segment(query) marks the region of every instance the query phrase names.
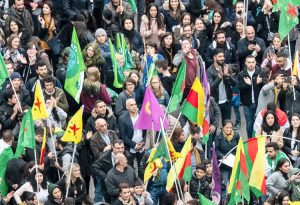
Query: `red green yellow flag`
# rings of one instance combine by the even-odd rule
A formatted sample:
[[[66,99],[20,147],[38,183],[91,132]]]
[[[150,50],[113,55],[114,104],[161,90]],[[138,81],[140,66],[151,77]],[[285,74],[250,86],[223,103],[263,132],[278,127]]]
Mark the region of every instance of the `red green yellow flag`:
[[[184,114],[191,122],[196,123],[197,123],[198,126],[202,126],[203,125],[205,109],[205,95],[204,90],[200,82],[198,77],[196,77],[193,84],[191,89],[186,99],[186,102],[182,110],[182,114]]]
[[[287,2],[287,3],[283,5],[281,10],[279,24],[279,28],[278,32],[280,36],[280,37],[281,42],[298,23],[299,25],[298,11],[297,7],[292,5],[292,4]]]
[[[46,148],[46,143],[47,139],[46,134],[46,128],[44,128],[44,132],[42,146],[40,157],[40,165],[44,164],[44,159]]]
[[[152,149],[147,162],[148,162],[147,166],[144,173],[144,183],[145,183],[152,177],[152,173],[157,169],[161,169],[163,166],[160,158],[155,159],[152,163],[152,159],[156,151],[156,148],[154,148]]]
[[[192,171],[191,156],[191,152],[189,151],[186,157],[182,168],[179,174],[178,178],[180,179],[184,179],[186,182],[191,180],[192,178]]]

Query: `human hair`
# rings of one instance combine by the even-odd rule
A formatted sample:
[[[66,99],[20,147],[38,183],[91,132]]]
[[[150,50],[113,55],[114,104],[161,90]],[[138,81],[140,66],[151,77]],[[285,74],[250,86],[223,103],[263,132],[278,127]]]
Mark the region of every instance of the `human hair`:
[[[284,58],[288,58],[288,56],[283,50],[279,50],[281,51],[278,51],[277,56],[277,58],[283,57]]]
[[[39,67],[43,67],[46,66],[47,67],[46,63],[45,63],[42,61],[38,61],[37,63],[36,61],[35,67],[37,71]]]
[[[156,52],[157,50],[157,44],[155,43],[156,42],[150,41],[146,43],[146,47],[149,46],[154,48]]]
[[[206,165],[202,163],[196,166],[196,170],[200,169],[201,170],[205,172],[206,172]]]
[[[130,187],[128,183],[122,182],[124,183],[120,183],[119,186],[119,194],[121,194],[123,189],[129,189]]]
[[[91,32],[95,32],[97,28],[96,22],[95,18],[89,10],[81,10],[80,13],[84,18],[87,26],[87,29],[91,31]]]
[[[233,124],[232,120],[228,119],[227,119],[223,121],[222,126],[224,127],[228,124],[234,125]]]
[[[279,145],[277,143],[273,142],[268,142],[270,143],[267,143],[265,147],[268,148],[272,148],[276,151],[280,150],[279,149]]]
[[[115,139],[112,143],[113,148],[115,144],[120,144],[118,145],[124,144],[124,141],[120,139],[116,139],[116,141]]]
[[[172,192],[169,192],[165,194],[162,199],[162,205],[173,205],[177,200],[177,194]]]
[[[35,135],[38,135],[43,136],[44,132],[44,129],[43,128],[39,126],[35,126],[34,129]]]
[[[287,161],[290,165],[290,161],[286,158],[282,158],[280,159],[279,159],[276,166],[275,171],[280,171],[285,179],[287,180],[288,178],[288,174],[286,173],[284,173],[279,169],[282,168],[282,167]]]
[[[100,92],[100,85],[101,87],[100,78],[100,72],[98,68],[94,66],[87,68],[86,75],[86,77],[83,83],[83,92],[87,94],[88,95],[94,95]]]
[[[180,19],[180,23],[183,27],[184,25],[183,24],[183,20],[185,16],[189,16],[191,21],[190,24],[192,23],[192,18],[191,14],[187,12],[183,12],[181,15]]]
[[[267,110],[270,110],[274,112],[275,113],[276,113],[276,109],[277,109],[275,102],[269,102],[266,107]]]
[[[269,135],[273,134],[272,133],[272,131],[278,131],[280,128],[280,126],[278,122],[278,119],[274,112],[270,110],[267,110],[264,114],[263,119],[262,126],[261,124],[262,130],[262,131],[266,132]],[[273,125],[269,126],[267,123],[266,119],[269,114],[273,115],[274,119],[274,121]]]
[[[12,41],[17,38],[20,40],[20,37],[16,34],[11,34],[8,39],[7,41],[7,45],[8,49],[11,49],[12,47]],[[20,43],[18,48],[20,48],[21,44]]]
[[[180,135],[182,134],[183,130],[181,127],[176,127],[174,130],[174,131],[171,137],[171,141],[173,145],[176,145],[179,141]]]
[[[246,61],[248,59],[255,59],[255,57],[251,55],[248,55],[245,60]]]
[[[39,168],[34,168],[30,174],[28,178],[28,180],[32,187],[35,193],[36,191],[37,193],[37,187],[36,174],[41,173],[43,176],[43,180],[41,184],[40,184],[43,189],[47,189],[47,182],[46,177],[43,171]]]
[[[190,27],[192,31],[193,27],[191,24],[186,24],[182,26],[183,30],[187,27]]]
[[[135,23],[133,18],[129,16],[127,16],[123,19],[122,24],[122,26],[124,30],[126,30],[124,24],[125,26],[125,21],[128,20],[130,20],[132,22],[133,26],[132,30],[134,30],[135,26]]]
[[[55,17],[55,12],[52,1],[46,0],[48,1],[46,1],[42,3],[42,8],[45,4],[48,5],[49,9],[50,8],[52,18],[54,15]],[[41,15],[44,19],[44,14],[45,13],[41,12]]]
[[[33,48],[34,45],[37,51],[38,49],[39,48],[37,43],[33,41],[29,41],[26,45],[26,50],[28,50]]]
[[[51,75],[47,75],[44,79],[44,84],[47,83],[51,83],[52,82],[54,86],[55,84],[55,78]]]
[[[72,181],[72,177],[74,177],[74,172],[75,168],[79,169],[80,171],[80,165],[76,163],[74,163],[72,164],[74,165],[70,164],[69,169],[66,170],[69,170],[72,168],[73,169],[69,172],[70,171],[67,171],[66,176],[67,176],[66,178],[66,186],[69,186],[67,185],[73,183]],[[84,181],[80,173],[80,176],[76,179],[78,179],[82,182],[83,182]],[[82,188],[83,184],[81,183],[80,187],[81,186]],[[70,180],[71,181],[67,181],[69,178]],[[71,177],[70,175],[71,173]]]
[[[102,57],[101,55],[101,51],[98,44],[94,42],[90,42],[83,50],[82,53],[84,60],[85,64],[87,67],[98,66],[100,63]],[[92,57],[88,56],[88,49],[91,47],[93,49],[94,55]]]
[[[164,40],[166,37],[171,36],[172,37],[172,41],[171,48],[174,44],[174,38],[171,32],[167,32],[163,34],[162,34],[160,42],[160,46],[163,48],[165,47],[165,43]]]
[[[10,26],[12,22],[16,23],[16,24],[18,27],[18,31],[19,33],[22,28],[22,26],[18,20],[13,17],[10,19],[8,26],[9,24],[9,32],[10,30],[9,35],[13,34],[12,30],[11,30]]]
[[[177,20],[181,19],[180,18],[181,12],[181,7],[180,3],[181,4],[180,0],[178,0],[178,5],[176,9],[176,11],[173,9],[171,5],[171,1],[168,2],[168,5],[170,12],[171,10],[170,15],[176,19]],[[174,12],[175,11],[175,15],[173,14]]]
[[[138,86],[140,85],[140,76],[138,71],[136,70],[131,70],[128,76],[128,78],[131,78],[132,79],[131,75],[132,76],[134,74],[138,76],[139,80],[135,83],[137,87]]]
[[[4,89],[2,92],[3,96],[5,102],[8,102],[9,99],[12,99],[12,97],[14,94],[14,93],[13,89],[7,88],[8,89]]]
[[[225,54],[224,53],[224,50],[220,48],[216,48],[215,50],[214,48],[213,55],[214,56],[215,56],[221,53]]]
[[[97,100],[94,105],[94,107],[98,107],[96,106],[100,103],[104,103],[107,104],[102,100]]]
[[[152,91],[156,98],[160,98],[164,99],[165,95],[164,97],[165,90],[163,86],[159,77],[157,76],[153,76],[150,81],[150,87]],[[154,90],[154,89],[152,85],[152,81],[154,80],[158,80],[159,84],[159,86],[158,90]]]
[[[136,87],[136,81],[135,80],[131,78],[127,78],[124,83],[125,87],[127,83],[131,83],[135,85]]]
[[[297,117],[300,121],[300,115],[297,113],[292,113],[291,117],[290,118],[290,126],[288,130],[292,135],[292,133],[294,128],[293,127],[291,121],[292,123],[292,118],[295,117]],[[300,128],[297,129],[296,139],[299,140],[300,140]]]
[[[147,10],[146,11],[146,15],[148,19],[148,29],[151,29],[152,19],[151,14],[150,16],[150,11],[151,7],[155,7],[157,10],[156,21],[158,29],[161,29],[165,27],[164,20],[164,18],[161,12],[158,7],[155,3],[150,3],[148,6]]]
[[[206,166],[210,164],[212,164],[211,160],[207,159],[205,159],[201,162]]]
[[[134,187],[137,186],[143,186],[144,185],[141,179],[138,178],[134,183]]]
[[[285,191],[281,191],[279,195],[278,194],[278,199],[279,205],[282,205],[282,202],[284,198],[288,196],[289,198],[289,192]]]
[[[217,36],[220,34],[224,34],[226,37],[226,32],[223,30],[217,30],[214,35],[214,38],[217,39]]]
[[[13,139],[14,141],[14,135],[12,131],[12,130],[7,129],[7,130],[4,131],[2,135],[2,137],[3,141],[7,143],[12,141]]]
[[[220,27],[224,22],[224,13],[221,11],[223,10],[218,9],[214,10],[214,11],[212,15],[212,25],[214,29],[216,23],[214,21],[214,14],[219,13],[221,17],[219,24],[218,22],[218,27]]]
[[[187,200],[186,205],[199,205],[199,201],[195,199],[193,199],[188,201]]]

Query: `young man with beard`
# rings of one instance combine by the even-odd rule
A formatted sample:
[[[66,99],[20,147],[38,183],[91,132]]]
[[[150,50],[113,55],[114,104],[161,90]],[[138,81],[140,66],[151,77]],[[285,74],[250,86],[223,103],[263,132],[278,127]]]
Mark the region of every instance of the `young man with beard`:
[[[221,49],[224,51],[225,59],[225,63],[228,64],[233,64],[238,62],[238,59],[236,53],[236,49],[234,45],[230,42],[226,40],[226,35],[225,31],[221,30],[217,30],[215,34],[215,39],[210,45],[208,48],[206,55],[206,66],[209,67],[212,63],[213,65],[213,54],[216,49]]]
[[[213,63],[207,70],[207,76],[210,86],[212,96],[218,105],[220,109],[222,118],[222,122],[227,119],[231,119],[231,106],[232,92],[232,88],[236,83],[236,81],[232,78],[231,73],[230,66],[227,64],[225,64],[225,60],[224,51],[221,49],[216,49],[214,52],[213,59],[214,59]]]
[[[198,50],[200,46],[200,42],[198,38],[197,40],[192,34],[192,26],[189,24],[185,25],[184,24],[183,29],[182,40],[186,39],[190,41],[193,49],[197,49]]]

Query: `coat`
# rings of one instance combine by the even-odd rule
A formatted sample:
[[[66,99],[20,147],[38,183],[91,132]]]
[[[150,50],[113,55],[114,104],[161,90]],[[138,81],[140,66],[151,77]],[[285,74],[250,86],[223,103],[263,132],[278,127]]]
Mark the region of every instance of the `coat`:
[[[150,27],[149,24],[149,20],[147,16],[145,15],[144,14],[141,18],[140,32],[142,37],[145,39],[145,44],[146,44],[151,41],[156,43],[159,48],[160,42],[160,37],[164,32],[165,34],[165,28],[158,28],[158,25],[156,19],[152,18]],[[163,21],[163,16],[161,16],[161,17]]]
[[[239,134],[236,131],[234,134],[233,139],[229,142],[224,136],[222,131],[218,136],[215,137],[215,146],[216,154],[218,159],[222,159],[231,149],[238,145],[238,142],[240,138]]]
[[[243,38],[238,41],[237,50],[238,57],[240,62],[244,65],[246,57],[249,55],[250,55],[254,52],[250,50],[249,51],[248,47],[250,43],[250,42],[247,38]],[[259,53],[257,54],[256,58],[257,64],[261,64],[262,62],[262,60],[263,54],[266,48],[266,45],[263,39],[256,37],[255,40],[257,45],[259,45],[261,49]]]
[[[190,193],[193,198],[197,198],[198,196],[197,194],[198,192],[205,196],[205,197],[210,198],[210,194],[211,188],[209,187],[209,183],[205,175],[203,179],[198,179],[197,180],[196,175],[194,171],[193,174],[192,178],[190,182]]]

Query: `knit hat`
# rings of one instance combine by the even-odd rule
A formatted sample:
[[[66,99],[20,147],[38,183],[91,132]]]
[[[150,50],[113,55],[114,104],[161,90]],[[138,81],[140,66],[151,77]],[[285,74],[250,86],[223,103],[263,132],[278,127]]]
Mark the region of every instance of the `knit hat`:
[[[13,72],[10,77],[12,81],[13,80],[17,78],[21,79],[22,78],[19,72]]]
[[[55,184],[49,183],[48,188],[48,193],[51,197],[52,195],[52,193],[55,188],[59,188],[60,190],[60,187],[59,186]]]
[[[107,34],[105,30],[101,28],[100,28],[98,29],[97,29],[95,33],[95,37],[100,36],[98,35],[103,35],[107,36]]]

